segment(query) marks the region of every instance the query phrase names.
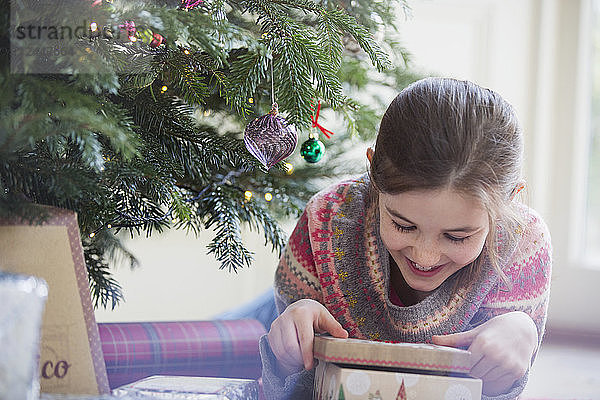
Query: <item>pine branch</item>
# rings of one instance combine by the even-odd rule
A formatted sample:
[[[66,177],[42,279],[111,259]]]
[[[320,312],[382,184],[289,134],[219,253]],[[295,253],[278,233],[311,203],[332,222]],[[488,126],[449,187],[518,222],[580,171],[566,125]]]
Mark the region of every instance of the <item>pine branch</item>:
[[[215,232],[215,236],[212,241],[208,244],[208,254],[214,254],[216,260],[220,262],[220,269],[226,269],[230,272],[235,272],[240,268],[251,265],[253,259],[252,255],[253,253],[246,249],[241,240],[240,220],[238,212],[239,205],[234,202],[232,198],[228,197],[222,187],[217,187],[213,192],[202,197],[198,204],[200,211],[207,217],[204,224],[206,229],[210,229],[214,227]]]
[[[84,256],[90,282],[90,289],[94,303],[96,309],[99,305],[106,309],[109,305],[113,310],[123,298],[122,288],[111,275],[109,271],[109,265],[104,258],[104,253],[103,249],[97,247],[94,242],[83,236],[82,243],[84,251]]]
[[[383,71],[392,67],[392,65],[387,55],[373,39],[367,29],[357,23],[356,19],[342,11],[338,10],[332,10],[320,15],[324,24],[337,26],[341,30],[348,33],[357,41],[360,46],[369,56],[373,64],[377,67],[378,71]]]

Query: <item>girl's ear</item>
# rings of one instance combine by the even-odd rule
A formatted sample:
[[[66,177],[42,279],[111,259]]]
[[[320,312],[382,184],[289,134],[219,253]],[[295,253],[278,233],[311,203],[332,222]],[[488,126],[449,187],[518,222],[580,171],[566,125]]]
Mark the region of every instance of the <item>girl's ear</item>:
[[[369,147],[368,146],[366,153],[367,158],[370,164],[371,162],[372,164],[372,160],[374,152],[373,148]]]
[[[510,202],[511,200],[512,202],[519,192],[521,192],[525,187],[525,182],[524,180],[520,180],[515,186],[511,193],[510,198]]]

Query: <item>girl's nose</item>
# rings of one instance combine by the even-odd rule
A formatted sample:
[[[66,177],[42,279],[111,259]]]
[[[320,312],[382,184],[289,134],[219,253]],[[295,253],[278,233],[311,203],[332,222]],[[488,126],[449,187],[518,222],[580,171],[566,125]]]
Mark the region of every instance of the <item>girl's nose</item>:
[[[413,261],[423,267],[430,267],[438,265],[441,258],[440,252],[436,245],[422,241],[420,241],[413,246],[412,258],[412,262]]]

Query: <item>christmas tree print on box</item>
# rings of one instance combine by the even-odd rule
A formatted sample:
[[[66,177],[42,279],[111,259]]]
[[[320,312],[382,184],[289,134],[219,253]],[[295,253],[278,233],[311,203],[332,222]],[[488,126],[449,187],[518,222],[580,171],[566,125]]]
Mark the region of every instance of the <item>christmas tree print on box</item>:
[[[332,363],[320,363],[316,373],[314,398],[318,400],[382,400],[386,399],[407,400],[414,400],[428,398],[446,400],[481,400],[481,380],[465,377],[447,376],[379,370],[365,370]]]

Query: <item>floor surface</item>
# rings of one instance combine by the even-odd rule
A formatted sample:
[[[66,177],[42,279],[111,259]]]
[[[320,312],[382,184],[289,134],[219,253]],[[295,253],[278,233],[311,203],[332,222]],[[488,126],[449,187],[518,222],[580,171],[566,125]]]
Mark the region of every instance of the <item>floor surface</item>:
[[[600,400],[600,337],[575,337],[562,334],[548,334],[544,340],[543,344],[531,371],[529,381],[522,397],[527,400],[540,399]]]

